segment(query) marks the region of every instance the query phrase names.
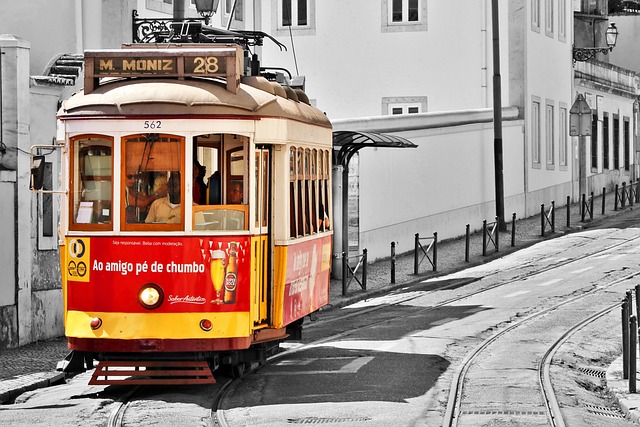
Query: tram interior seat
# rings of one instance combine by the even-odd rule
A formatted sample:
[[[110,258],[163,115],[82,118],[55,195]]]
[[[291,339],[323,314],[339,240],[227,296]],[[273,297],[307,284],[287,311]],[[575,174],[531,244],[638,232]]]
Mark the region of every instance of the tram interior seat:
[[[194,230],[245,230],[245,219],[246,211],[244,207],[240,207],[237,209],[230,207],[199,210],[194,212]]]

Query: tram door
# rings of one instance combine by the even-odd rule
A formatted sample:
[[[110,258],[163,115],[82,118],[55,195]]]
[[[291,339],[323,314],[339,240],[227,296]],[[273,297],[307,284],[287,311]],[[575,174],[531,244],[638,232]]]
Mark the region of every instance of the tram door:
[[[259,324],[269,322],[268,303],[270,296],[271,268],[272,241],[269,235],[269,226],[271,206],[271,188],[270,151],[266,146],[257,146],[255,153],[255,225],[258,231],[258,236],[253,242],[257,261],[254,273],[255,303],[257,307],[256,316],[254,323]]]

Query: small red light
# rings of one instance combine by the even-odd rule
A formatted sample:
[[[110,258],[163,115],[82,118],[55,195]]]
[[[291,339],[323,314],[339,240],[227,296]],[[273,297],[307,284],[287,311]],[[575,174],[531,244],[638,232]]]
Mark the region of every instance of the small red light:
[[[100,328],[102,324],[102,320],[101,319],[96,317],[97,318],[92,318],[90,322],[90,325],[93,330],[99,329]]]
[[[200,326],[202,330],[206,331],[210,331],[212,328],[212,323],[211,321],[207,319],[204,319],[200,321]]]

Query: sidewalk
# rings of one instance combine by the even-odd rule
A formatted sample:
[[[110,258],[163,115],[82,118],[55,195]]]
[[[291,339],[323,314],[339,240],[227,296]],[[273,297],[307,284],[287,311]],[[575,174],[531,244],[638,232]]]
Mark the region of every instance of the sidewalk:
[[[499,252],[490,242],[487,248],[486,256],[482,256],[482,232],[477,232],[470,236],[469,262],[465,262],[466,238],[462,237],[438,242],[437,251],[437,271],[433,271],[431,265],[426,258],[420,263],[418,276],[413,274],[414,266],[413,253],[401,254],[396,255],[396,279],[394,284],[391,283],[391,263],[389,259],[378,261],[367,266],[367,288],[365,292],[356,281],[352,280],[347,290],[347,295],[342,295],[342,280],[331,280],[330,303],[324,310],[340,307],[385,293],[404,286],[409,283],[448,274],[490,261],[544,240],[598,225],[606,225],[607,220],[623,216],[638,217],[638,209],[640,205],[614,211],[614,198],[612,193],[607,193],[603,215],[601,197],[595,197],[593,209],[593,221],[587,213],[585,222],[581,222],[580,208],[578,204],[571,205],[569,215],[569,227],[567,227],[567,207],[557,207],[555,214],[555,232],[551,232],[551,226],[547,224],[544,238],[541,234],[541,214],[525,219],[516,219],[515,246],[511,247],[512,223],[507,224],[508,232],[501,232],[499,236]],[[19,348],[0,351],[0,404],[12,402],[16,397],[26,391],[48,386],[64,380],[64,373],[56,371],[56,366],[68,353],[65,338],[60,338],[29,344]],[[438,230],[415,230],[427,236]],[[482,218],[470,228],[481,228]],[[630,405],[634,408],[638,406],[633,402],[625,409],[627,413]],[[461,233],[464,233],[466,223],[461,225]],[[620,396],[628,401],[628,396]],[[626,403],[620,402],[623,409]],[[550,203],[544,210],[549,210]],[[512,215],[505,214],[510,219]]]

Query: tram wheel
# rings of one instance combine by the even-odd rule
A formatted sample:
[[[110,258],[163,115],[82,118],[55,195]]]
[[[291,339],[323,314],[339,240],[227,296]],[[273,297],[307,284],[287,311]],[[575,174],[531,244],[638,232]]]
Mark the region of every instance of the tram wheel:
[[[237,378],[241,378],[243,377],[246,370],[246,363],[244,362],[240,362],[237,364],[232,366],[231,371],[232,378],[236,379]]]

